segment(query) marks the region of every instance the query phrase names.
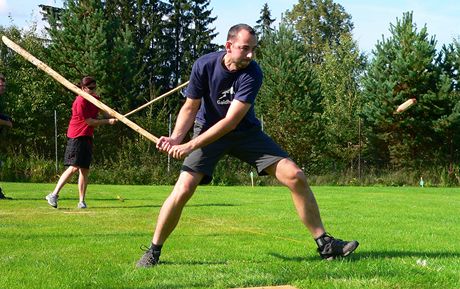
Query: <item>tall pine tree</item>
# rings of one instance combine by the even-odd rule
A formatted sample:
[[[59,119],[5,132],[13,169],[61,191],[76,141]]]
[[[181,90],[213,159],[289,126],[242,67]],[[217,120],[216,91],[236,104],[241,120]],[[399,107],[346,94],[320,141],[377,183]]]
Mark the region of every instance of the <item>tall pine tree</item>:
[[[86,0],[82,1],[70,0],[65,2],[64,11],[59,19],[59,24],[54,17],[50,18],[50,26],[49,33],[51,38],[50,51],[50,56],[60,72],[70,80],[76,82],[86,75],[92,75],[97,80],[99,88],[98,92],[103,95],[106,103],[120,110],[126,110],[129,105],[129,99],[132,98],[133,88],[126,80],[132,79],[133,73],[131,64],[134,57],[134,46],[132,42],[133,36],[130,30],[121,26],[119,22],[108,21],[104,11],[104,3],[99,0]]]
[[[260,16],[259,20],[256,21],[257,25],[254,28],[258,34],[259,40],[259,41],[263,41],[263,40],[266,35],[274,30],[275,29],[270,26],[277,20],[275,18],[271,19],[271,12],[267,3],[265,3],[261,11],[260,12]]]
[[[135,91],[132,81],[134,73],[132,63],[135,57],[132,32],[125,26],[121,26],[120,22],[110,21],[106,15],[104,3],[99,0],[69,0],[64,3],[64,12],[60,15],[59,22],[51,15],[49,34],[51,38],[49,49],[51,62],[57,71],[71,81],[77,83],[84,75],[91,75],[97,80],[98,86],[97,92],[102,98],[102,102],[120,112],[128,111]],[[98,134],[99,142],[103,144],[116,144],[108,147],[103,152],[108,155],[115,154],[118,147],[117,143],[123,143],[122,139],[118,137],[120,132],[108,127],[101,127]],[[70,115],[71,104],[74,98],[74,94],[68,93],[66,98],[62,98],[62,102],[66,103]],[[124,126],[120,126],[123,135],[136,135]]]
[[[133,77],[130,81],[132,82],[136,92],[133,100],[131,104],[132,109],[154,98],[169,88],[170,69],[167,62],[169,51],[169,43],[166,38],[164,18],[170,13],[170,6],[158,0],[115,0],[106,2],[106,16],[109,21],[113,23],[119,23],[120,27],[128,27],[133,36],[134,51],[135,55],[133,60],[130,64],[134,71]]]
[[[389,165],[393,168],[401,168],[405,166],[420,169],[444,161],[437,148],[443,145],[443,138],[436,127],[439,127],[439,121],[450,115],[449,108],[446,104],[446,96],[449,95],[450,83],[446,78],[442,79],[442,74],[435,62],[436,56],[436,42],[434,37],[429,38],[426,26],[419,31],[413,21],[413,13],[404,13],[402,19],[397,19],[396,24],[390,27],[391,36],[378,42],[367,74],[363,80],[363,90],[364,102],[363,113],[368,131],[369,145],[369,152],[373,159],[377,160],[379,166],[384,167]],[[393,114],[398,105],[410,98],[417,98],[417,104],[402,114]]]
[[[304,48],[301,42],[295,40],[293,29],[282,24],[279,29],[267,35],[257,58],[264,73],[264,81],[256,103],[256,107],[259,118],[263,117],[265,130],[290,153],[291,157],[300,164],[304,165],[309,172],[318,172],[318,164],[321,151],[322,129],[320,119],[322,111],[321,98],[317,77],[305,54]]]
[[[441,81],[438,87],[440,88],[439,99],[443,101],[446,114],[434,123],[434,127],[444,145],[439,147],[441,156],[448,164],[448,171],[452,184],[456,185],[460,184],[460,166],[458,165],[460,161],[460,85],[459,83],[460,79],[459,75],[460,67],[460,43],[454,39],[454,43],[443,46],[440,52],[436,63],[441,70]]]

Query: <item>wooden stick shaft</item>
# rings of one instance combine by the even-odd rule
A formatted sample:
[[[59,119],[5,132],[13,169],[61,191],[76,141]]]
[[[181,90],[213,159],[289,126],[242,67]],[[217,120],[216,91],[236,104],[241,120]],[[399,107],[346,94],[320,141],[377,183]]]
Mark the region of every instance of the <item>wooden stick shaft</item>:
[[[157,101],[179,90],[185,86],[190,82],[188,81],[184,83],[173,89],[154,99],[139,107],[128,113],[124,115],[126,117],[140,110]]]
[[[412,99],[409,99],[400,105],[398,107],[396,111],[398,113],[404,112],[406,110],[414,104],[416,103],[416,99],[414,98],[410,98]]]
[[[89,94],[85,92],[52,69],[44,63],[36,58],[21,47],[9,39],[5,36],[2,36],[2,41],[10,48],[22,56],[37,67],[45,72],[67,88],[77,94],[80,95],[87,100],[102,110],[106,112],[111,116],[117,119],[125,124],[146,138],[156,143],[158,142],[158,138],[153,135],[139,126],[111,108],[101,102]]]

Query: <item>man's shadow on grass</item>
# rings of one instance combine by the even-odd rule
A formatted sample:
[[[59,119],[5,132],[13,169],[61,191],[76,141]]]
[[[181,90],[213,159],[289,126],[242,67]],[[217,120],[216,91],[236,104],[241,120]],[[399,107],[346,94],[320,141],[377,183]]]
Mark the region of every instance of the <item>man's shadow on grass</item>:
[[[406,257],[421,258],[460,258],[460,253],[444,252],[434,252],[412,251],[357,251],[346,257],[341,259],[349,261],[356,261],[369,259],[402,258]],[[276,253],[272,252],[267,255],[286,261],[296,262],[309,261],[321,261],[319,255],[315,256],[306,256],[308,257],[294,256],[295,257],[283,255]]]

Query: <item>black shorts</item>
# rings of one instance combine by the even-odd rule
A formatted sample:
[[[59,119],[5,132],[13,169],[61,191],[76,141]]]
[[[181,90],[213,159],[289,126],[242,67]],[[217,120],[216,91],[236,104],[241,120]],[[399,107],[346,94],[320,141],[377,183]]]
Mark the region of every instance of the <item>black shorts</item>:
[[[65,152],[64,163],[65,166],[74,166],[82,168],[86,168],[89,169],[92,160],[93,150],[93,137],[84,136],[82,137],[72,138],[68,138],[67,144]]]
[[[202,173],[205,175],[200,184],[207,184],[211,182],[213,172],[219,160],[226,154],[233,156],[255,167],[259,175],[266,175],[265,169],[280,160],[289,157],[287,153],[283,150],[267,135],[259,128],[255,128],[243,132],[235,131],[228,133],[216,141],[202,148],[195,150],[189,155],[185,159],[182,166],[182,171],[197,172]],[[201,124],[195,124],[193,137],[200,135],[203,131]]]

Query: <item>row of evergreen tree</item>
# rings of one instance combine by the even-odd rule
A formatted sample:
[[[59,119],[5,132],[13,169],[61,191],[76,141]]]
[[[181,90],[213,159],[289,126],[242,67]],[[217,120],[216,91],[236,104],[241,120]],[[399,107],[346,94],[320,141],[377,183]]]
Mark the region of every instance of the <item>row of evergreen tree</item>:
[[[413,23],[412,12],[405,13],[390,26],[390,36],[377,42],[371,56],[364,55],[352,37],[353,27],[352,19],[342,6],[330,0],[300,0],[284,16],[275,28],[268,4],[263,5],[256,27],[259,34],[259,46],[256,57],[266,77],[256,104],[257,115],[263,119],[265,130],[277,140],[310,175],[320,175],[334,172],[358,177],[364,172],[374,171],[411,170],[417,175],[432,171],[442,171],[452,184],[459,184],[460,140],[460,95],[459,91],[460,45],[456,40],[437,51],[435,36],[429,36],[427,26],[420,29]],[[17,42],[70,80],[77,82],[83,75],[93,75],[98,81],[102,101],[124,114],[187,80],[194,60],[206,53],[220,48],[213,41],[216,35],[209,0],[173,0],[165,1],[143,0],[67,0],[63,9],[41,6],[48,24],[46,33],[40,36],[36,29],[21,30],[15,27],[0,28],[0,32]],[[57,111],[59,150],[62,154],[73,95],[6,47],[0,46],[0,69],[8,78],[7,94],[3,97],[1,110],[10,113],[15,121],[15,128],[1,135],[1,154],[7,158],[19,155],[48,160],[54,160],[54,111]],[[98,128],[96,163],[105,168],[113,169],[117,164],[144,168],[156,163],[159,171],[165,170],[165,157],[158,154],[152,146],[122,124],[115,128]],[[132,119],[156,135],[168,134],[168,115],[175,115],[183,100],[179,92],[135,114]],[[394,114],[396,107],[409,98],[417,98],[417,104],[402,114]],[[238,171],[247,169],[227,160],[225,166],[235,166]],[[146,170],[151,176],[162,174]]]

